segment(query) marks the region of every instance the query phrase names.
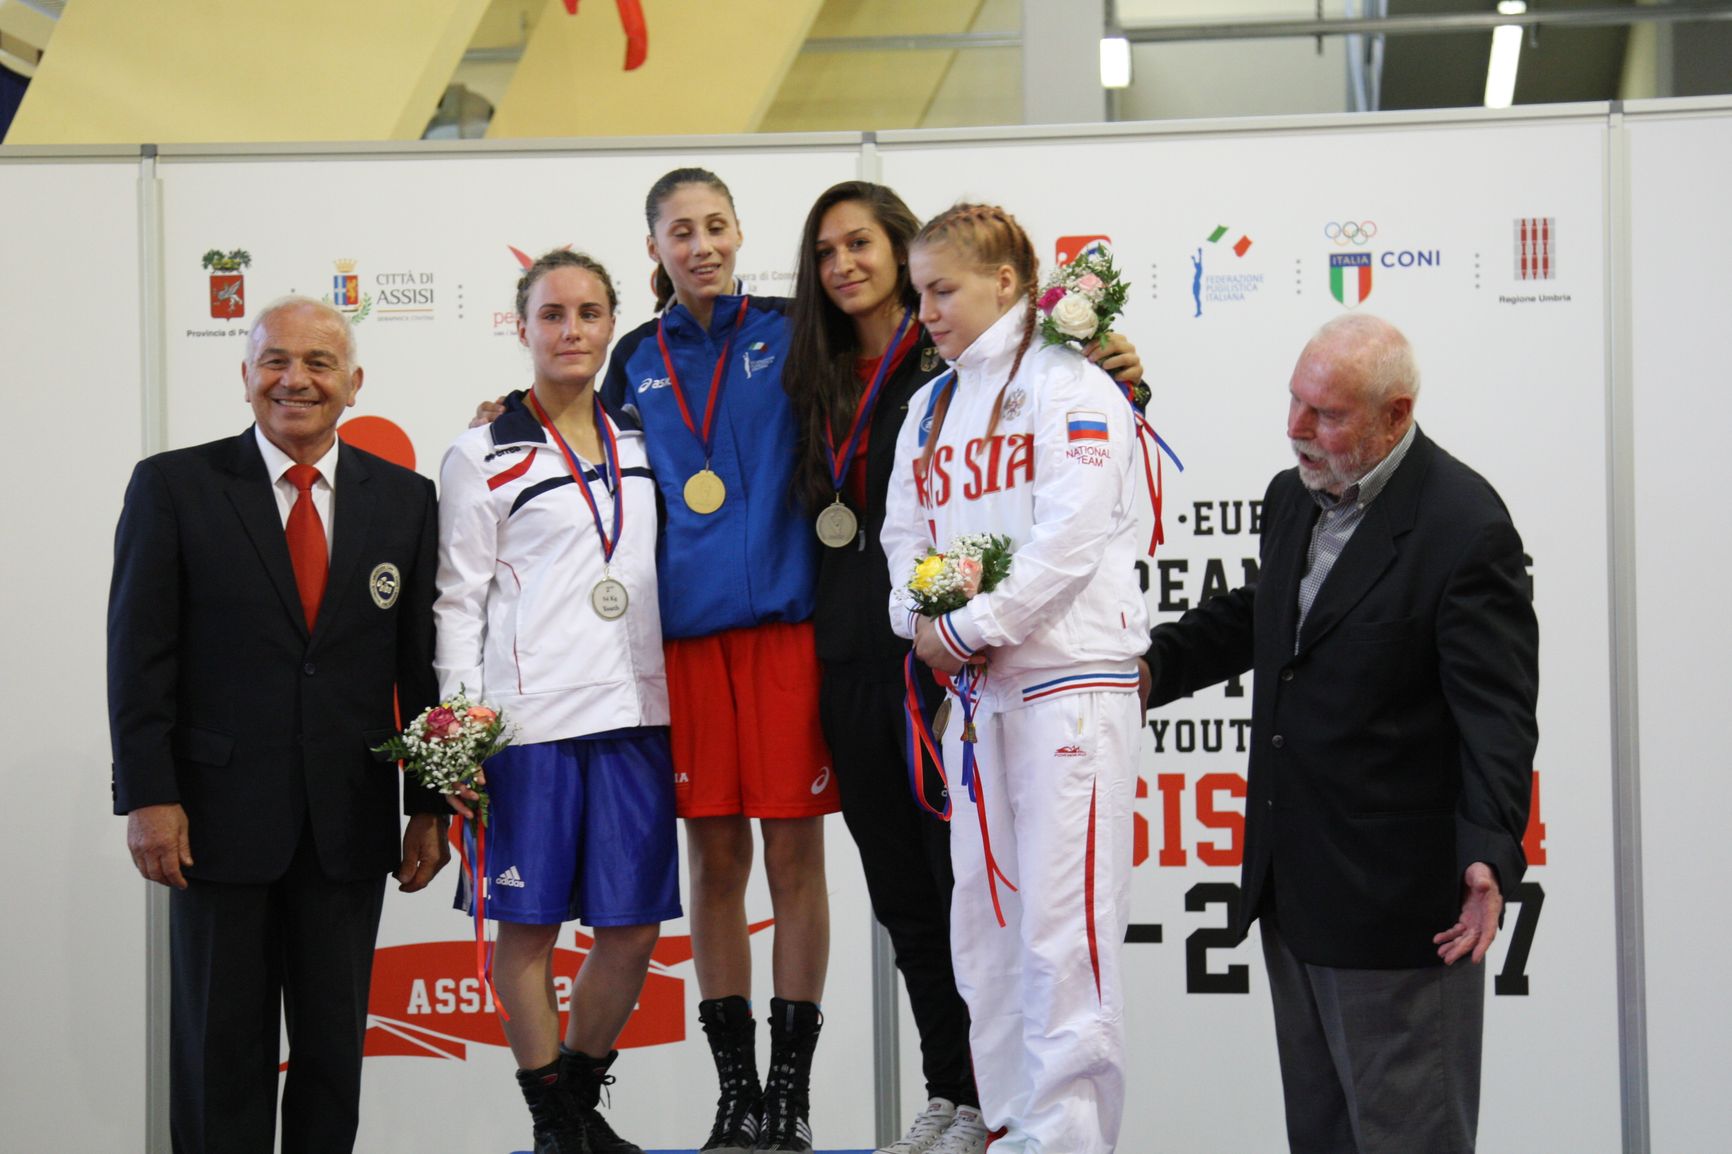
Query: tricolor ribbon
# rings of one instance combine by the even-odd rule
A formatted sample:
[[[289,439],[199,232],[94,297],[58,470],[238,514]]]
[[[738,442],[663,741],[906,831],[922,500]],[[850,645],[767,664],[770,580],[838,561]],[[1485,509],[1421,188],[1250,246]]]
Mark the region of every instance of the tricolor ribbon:
[[[900,345],[913,318],[913,309],[905,309],[901,322],[883,355],[869,385],[863,394],[848,432],[840,450],[835,445],[830,419],[826,417],[824,429],[825,443],[834,488],[839,500],[847,472],[857,452],[862,431],[869,426],[880,391]]]
[[[1134,385],[1116,381],[1132,408],[1138,444],[1141,450],[1154,521],[1148,553],[1152,558],[1159,544],[1164,543],[1163,506],[1163,485],[1161,453],[1173,460],[1176,467],[1183,473],[1184,465],[1146,419],[1143,413],[1136,409],[1134,399]],[[1151,440],[1155,448],[1148,447]]]
[[[476,975],[493,994],[495,1004],[502,1019],[509,1022],[510,1016],[492,981],[491,973],[493,948],[486,936],[485,906],[486,902],[486,824],[478,820],[474,822],[476,850],[472,858],[468,852],[468,839],[465,833],[465,817],[457,815],[460,864],[470,888],[476,946]]]
[[[964,724],[961,739],[963,743],[962,783],[975,807],[980,827],[986,875],[995,915],[1001,929],[1007,926],[997,889],[998,882],[1015,893],[1017,888],[998,866],[991,847],[989,826],[984,799],[984,785],[977,762],[974,716],[981,689],[981,683],[986,677],[983,667],[965,665],[954,680],[954,690],[962,708]]]
[[[939,740],[933,733],[918,687],[918,674],[914,652],[910,650],[904,660],[906,760],[909,770],[911,790],[918,805],[927,812],[946,822],[951,819],[953,808]],[[944,800],[943,810],[936,809],[927,800],[926,782],[929,764],[938,777]]]
[[[667,371],[669,383],[685,425],[700,442],[704,454],[706,470],[710,466],[713,420],[719,398],[727,376],[729,356],[733,338],[738,333],[747,313],[750,298],[743,295],[735,322],[715,367],[701,431],[695,424],[687,404],[674,361],[665,338],[665,317],[657,322],[657,343]]]
[[[548,416],[531,389],[527,396],[529,406],[540,423],[558,446],[573,478],[590,510],[601,545],[605,570],[618,546],[622,532],[624,495],[616,435],[599,398],[592,395],[595,421],[600,431],[606,475],[601,478],[604,488],[610,490],[613,496],[611,534],[604,525],[598,505],[579,459]]]

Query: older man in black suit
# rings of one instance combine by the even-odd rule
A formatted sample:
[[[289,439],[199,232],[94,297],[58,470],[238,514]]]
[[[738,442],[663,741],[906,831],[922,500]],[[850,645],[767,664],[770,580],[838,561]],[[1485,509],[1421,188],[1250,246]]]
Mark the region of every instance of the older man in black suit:
[[[172,992],[171,1124],[176,1152],[272,1152],[280,1049],[279,1013],[286,1017],[291,1054],[282,1103],[284,1153],[349,1151],[355,1138],[372,953],[388,872],[405,891],[422,889],[449,858],[442,799],[415,786],[403,790],[408,827],[399,840],[398,771],[368,751],[394,732],[393,692],[407,718],[431,702],[436,513],[431,481],[337,441],[334,429],[363,383],[347,319],[325,304],[293,297],[268,307],[254,324],[241,374],[256,423],[237,437],[149,457],[134,469],[118,528],[109,613],[109,695],[115,812],[127,815],[127,844],[140,874],[171,892]]]
[[[1273,998],[1290,1144],[1293,1152],[1440,1154],[1473,1150],[1477,1123],[1484,996],[1483,958],[1498,928],[1504,895],[1520,881],[1535,747],[1538,637],[1520,538],[1493,487],[1422,434],[1412,419],[1419,379],[1409,343],[1392,325],[1353,314],[1327,325],[1306,345],[1291,379],[1288,431],[1299,464],[1275,477],[1265,496],[1259,580],[1154,629],[1147,658],[1156,705],[1251,669],[1255,671],[1242,900],[1234,921],[1241,934],[1259,919]]]

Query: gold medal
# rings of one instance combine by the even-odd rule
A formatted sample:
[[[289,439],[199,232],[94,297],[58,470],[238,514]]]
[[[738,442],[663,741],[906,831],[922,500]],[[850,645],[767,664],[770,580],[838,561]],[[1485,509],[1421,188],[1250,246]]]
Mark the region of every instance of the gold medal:
[[[623,583],[609,576],[600,581],[592,591],[591,600],[593,609],[601,619],[610,621],[619,619],[626,613],[629,603],[629,594]]]
[[[859,530],[858,519],[852,510],[842,502],[839,493],[834,503],[823,510],[816,519],[816,533],[821,543],[832,548],[843,548],[853,543],[857,538]]]
[[[726,487],[720,476],[706,466],[687,480],[683,492],[685,502],[692,511],[701,515],[708,515],[718,510],[726,500]]]

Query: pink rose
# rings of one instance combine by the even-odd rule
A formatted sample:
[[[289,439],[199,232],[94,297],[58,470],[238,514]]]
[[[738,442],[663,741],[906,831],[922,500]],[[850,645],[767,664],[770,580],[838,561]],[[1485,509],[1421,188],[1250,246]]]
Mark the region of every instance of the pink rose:
[[[429,712],[426,722],[426,730],[430,738],[438,739],[457,736],[461,731],[461,724],[452,710],[440,705]]]
[[[1079,278],[1075,287],[1081,291],[1092,294],[1104,288],[1104,282],[1094,274],[1090,273]]]
[[[971,598],[978,593],[982,577],[982,566],[978,558],[970,557],[963,557],[958,560],[956,566],[964,594]]]
[[[1042,311],[1049,313],[1066,294],[1065,287],[1054,285],[1046,290],[1038,299],[1037,304]]]
[[[484,725],[492,723],[497,717],[497,712],[484,706],[476,706],[468,709],[465,716]]]

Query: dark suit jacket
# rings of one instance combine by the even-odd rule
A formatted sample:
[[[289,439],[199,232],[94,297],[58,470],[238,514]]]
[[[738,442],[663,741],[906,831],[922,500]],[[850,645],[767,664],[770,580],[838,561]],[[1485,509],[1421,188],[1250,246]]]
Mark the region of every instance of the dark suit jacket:
[[[1317,595],[1295,652],[1297,595],[1317,506],[1292,469],[1275,476],[1265,498],[1258,584],[1213,599],[1152,632],[1153,703],[1164,703],[1250,668],[1255,673],[1242,898],[1234,928],[1246,932],[1271,884],[1283,936],[1298,957],[1313,964],[1368,968],[1418,967],[1438,963],[1431,936],[1453,925],[1460,912],[1462,874],[1476,860],[1492,865],[1507,896],[1521,878],[1536,730],[1538,633],[1520,539],[1500,498],[1485,480],[1418,432],[1408,453],[1371,506]]]
[[[251,427],[238,437],[152,456],[135,467],[119,523],[108,619],[108,681],[115,813],[177,801],[187,810],[194,879],[246,883],[272,882],[286,871],[308,816],[324,873],[336,880],[357,880],[395,869],[400,859],[398,768],[368,751],[394,732],[393,688],[408,719],[437,698],[432,659],[437,527],[434,488],[430,480],[345,444],[339,448],[329,578],[314,633],[307,634],[277,503]],[[412,785],[403,792],[406,812],[445,812],[438,796]],[[397,592],[386,587],[395,566]]]

